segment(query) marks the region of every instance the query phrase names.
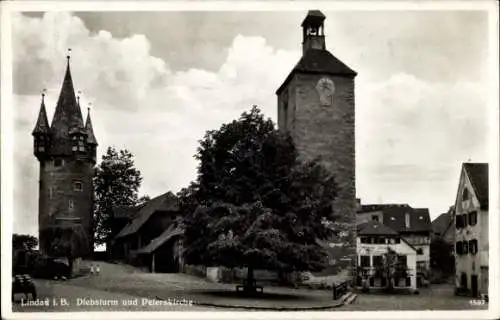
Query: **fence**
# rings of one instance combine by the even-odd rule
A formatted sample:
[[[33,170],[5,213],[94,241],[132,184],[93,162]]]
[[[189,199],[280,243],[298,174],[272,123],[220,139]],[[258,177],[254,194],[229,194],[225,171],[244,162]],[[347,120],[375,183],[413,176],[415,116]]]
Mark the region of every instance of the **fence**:
[[[333,290],[333,299],[336,300],[341,297],[348,292],[348,287],[349,281],[345,281],[341,283],[342,284],[332,286]]]

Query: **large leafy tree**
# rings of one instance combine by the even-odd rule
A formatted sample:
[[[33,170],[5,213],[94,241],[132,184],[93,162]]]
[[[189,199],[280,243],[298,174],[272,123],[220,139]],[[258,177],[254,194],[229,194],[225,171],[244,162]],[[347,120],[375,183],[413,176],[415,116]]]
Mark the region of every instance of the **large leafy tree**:
[[[104,244],[114,235],[119,231],[113,224],[112,213],[112,208],[116,206],[132,206],[148,200],[147,196],[139,198],[138,193],[142,180],[141,173],[135,166],[133,154],[126,150],[117,150],[112,147],[108,147],[106,153],[102,156],[102,160],[96,168],[96,173],[94,179],[95,200],[94,211],[94,216],[95,244]]]
[[[73,263],[75,258],[82,257],[88,250],[90,242],[84,229],[81,224],[61,224],[49,228],[45,231],[48,233],[47,237],[51,239],[49,250],[50,255],[54,256],[67,258],[69,272],[73,273]]]
[[[208,131],[201,142],[196,158],[200,161],[197,180],[179,193],[181,208],[185,213],[186,258],[189,263],[211,266],[221,265],[229,267],[243,266],[248,268],[248,282],[253,283],[253,272],[255,268],[276,270],[284,272],[310,270],[318,270],[324,267],[327,261],[327,254],[318,244],[317,239],[327,239],[334,233],[327,223],[336,220],[331,206],[336,196],[336,187],[333,177],[318,161],[298,162],[296,151],[290,137],[279,132],[270,119],[266,119],[257,107],[253,107],[250,112],[244,112],[239,119],[223,125],[219,130]]]

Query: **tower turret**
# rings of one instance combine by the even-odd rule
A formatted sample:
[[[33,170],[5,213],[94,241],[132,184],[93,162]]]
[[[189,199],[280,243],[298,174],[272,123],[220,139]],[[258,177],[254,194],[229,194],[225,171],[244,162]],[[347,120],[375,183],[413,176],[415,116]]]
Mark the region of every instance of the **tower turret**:
[[[96,151],[98,144],[93,131],[93,128],[91,120],[90,111],[90,106],[88,109],[87,117],[85,125],[85,128],[87,136],[87,140],[88,150],[90,157],[91,160],[95,165],[96,161]]]
[[[40,164],[39,199],[39,246],[42,253],[50,255],[60,255],[61,251],[56,244],[59,230],[70,227],[75,230],[85,230],[81,234],[72,233],[71,239],[60,240],[71,248],[78,248],[69,254],[74,258],[88,256],[93,250],[93,176],[97,143],[90,124],[84,125],[80,104],[80,97],[75,95],[70,67],[70,58],[68,54],[66,71],[50,128],[49,128],[43,94],[42,103],[37,123],[33,131],[35,150],[35,154]],[[90,143],[88,133],[91,132]]]
[[[41,162],[45,158],[49,150],[50,142],[49,125],[44,101],[45,93],[46,92],[42,92],[41,104],[37,122],[33,131],[32,134],[34,138],[34,154]]]
[[[318,10],[310,10],[301,25],[303,29],[303,54],[305,54],[307,50],[312,49],[326,50],[325,42],[324,29],[324,24],[325,16]]]

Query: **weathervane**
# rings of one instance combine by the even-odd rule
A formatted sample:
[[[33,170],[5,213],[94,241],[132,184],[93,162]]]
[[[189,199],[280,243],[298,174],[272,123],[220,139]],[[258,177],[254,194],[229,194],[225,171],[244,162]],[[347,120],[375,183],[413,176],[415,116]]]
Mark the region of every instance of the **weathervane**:
[[[67,59],[69,64],[70,56],[71,58],[71,53],[72,49],[70,48],[68,48],[67,51]]]
[[[90,113],[91,106],[92,108],[92,104],[90,101],[88,104],[88,110]]]
[[[79,90],[78,89],[77,96],[77,104],[80,105],[80,96],[82,92]]]

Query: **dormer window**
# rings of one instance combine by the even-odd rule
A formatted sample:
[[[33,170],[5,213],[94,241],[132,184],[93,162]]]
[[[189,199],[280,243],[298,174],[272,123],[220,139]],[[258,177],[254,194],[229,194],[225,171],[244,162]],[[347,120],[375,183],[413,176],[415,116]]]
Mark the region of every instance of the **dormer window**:
[[[407,213],[405,215],[405,228],[408,228],[406,229],[410,228],[410,215],[411,214]]]
[[[74,204],[73,200],[69,200],[68,205],[69,210],[73,210],[74,208]]]

